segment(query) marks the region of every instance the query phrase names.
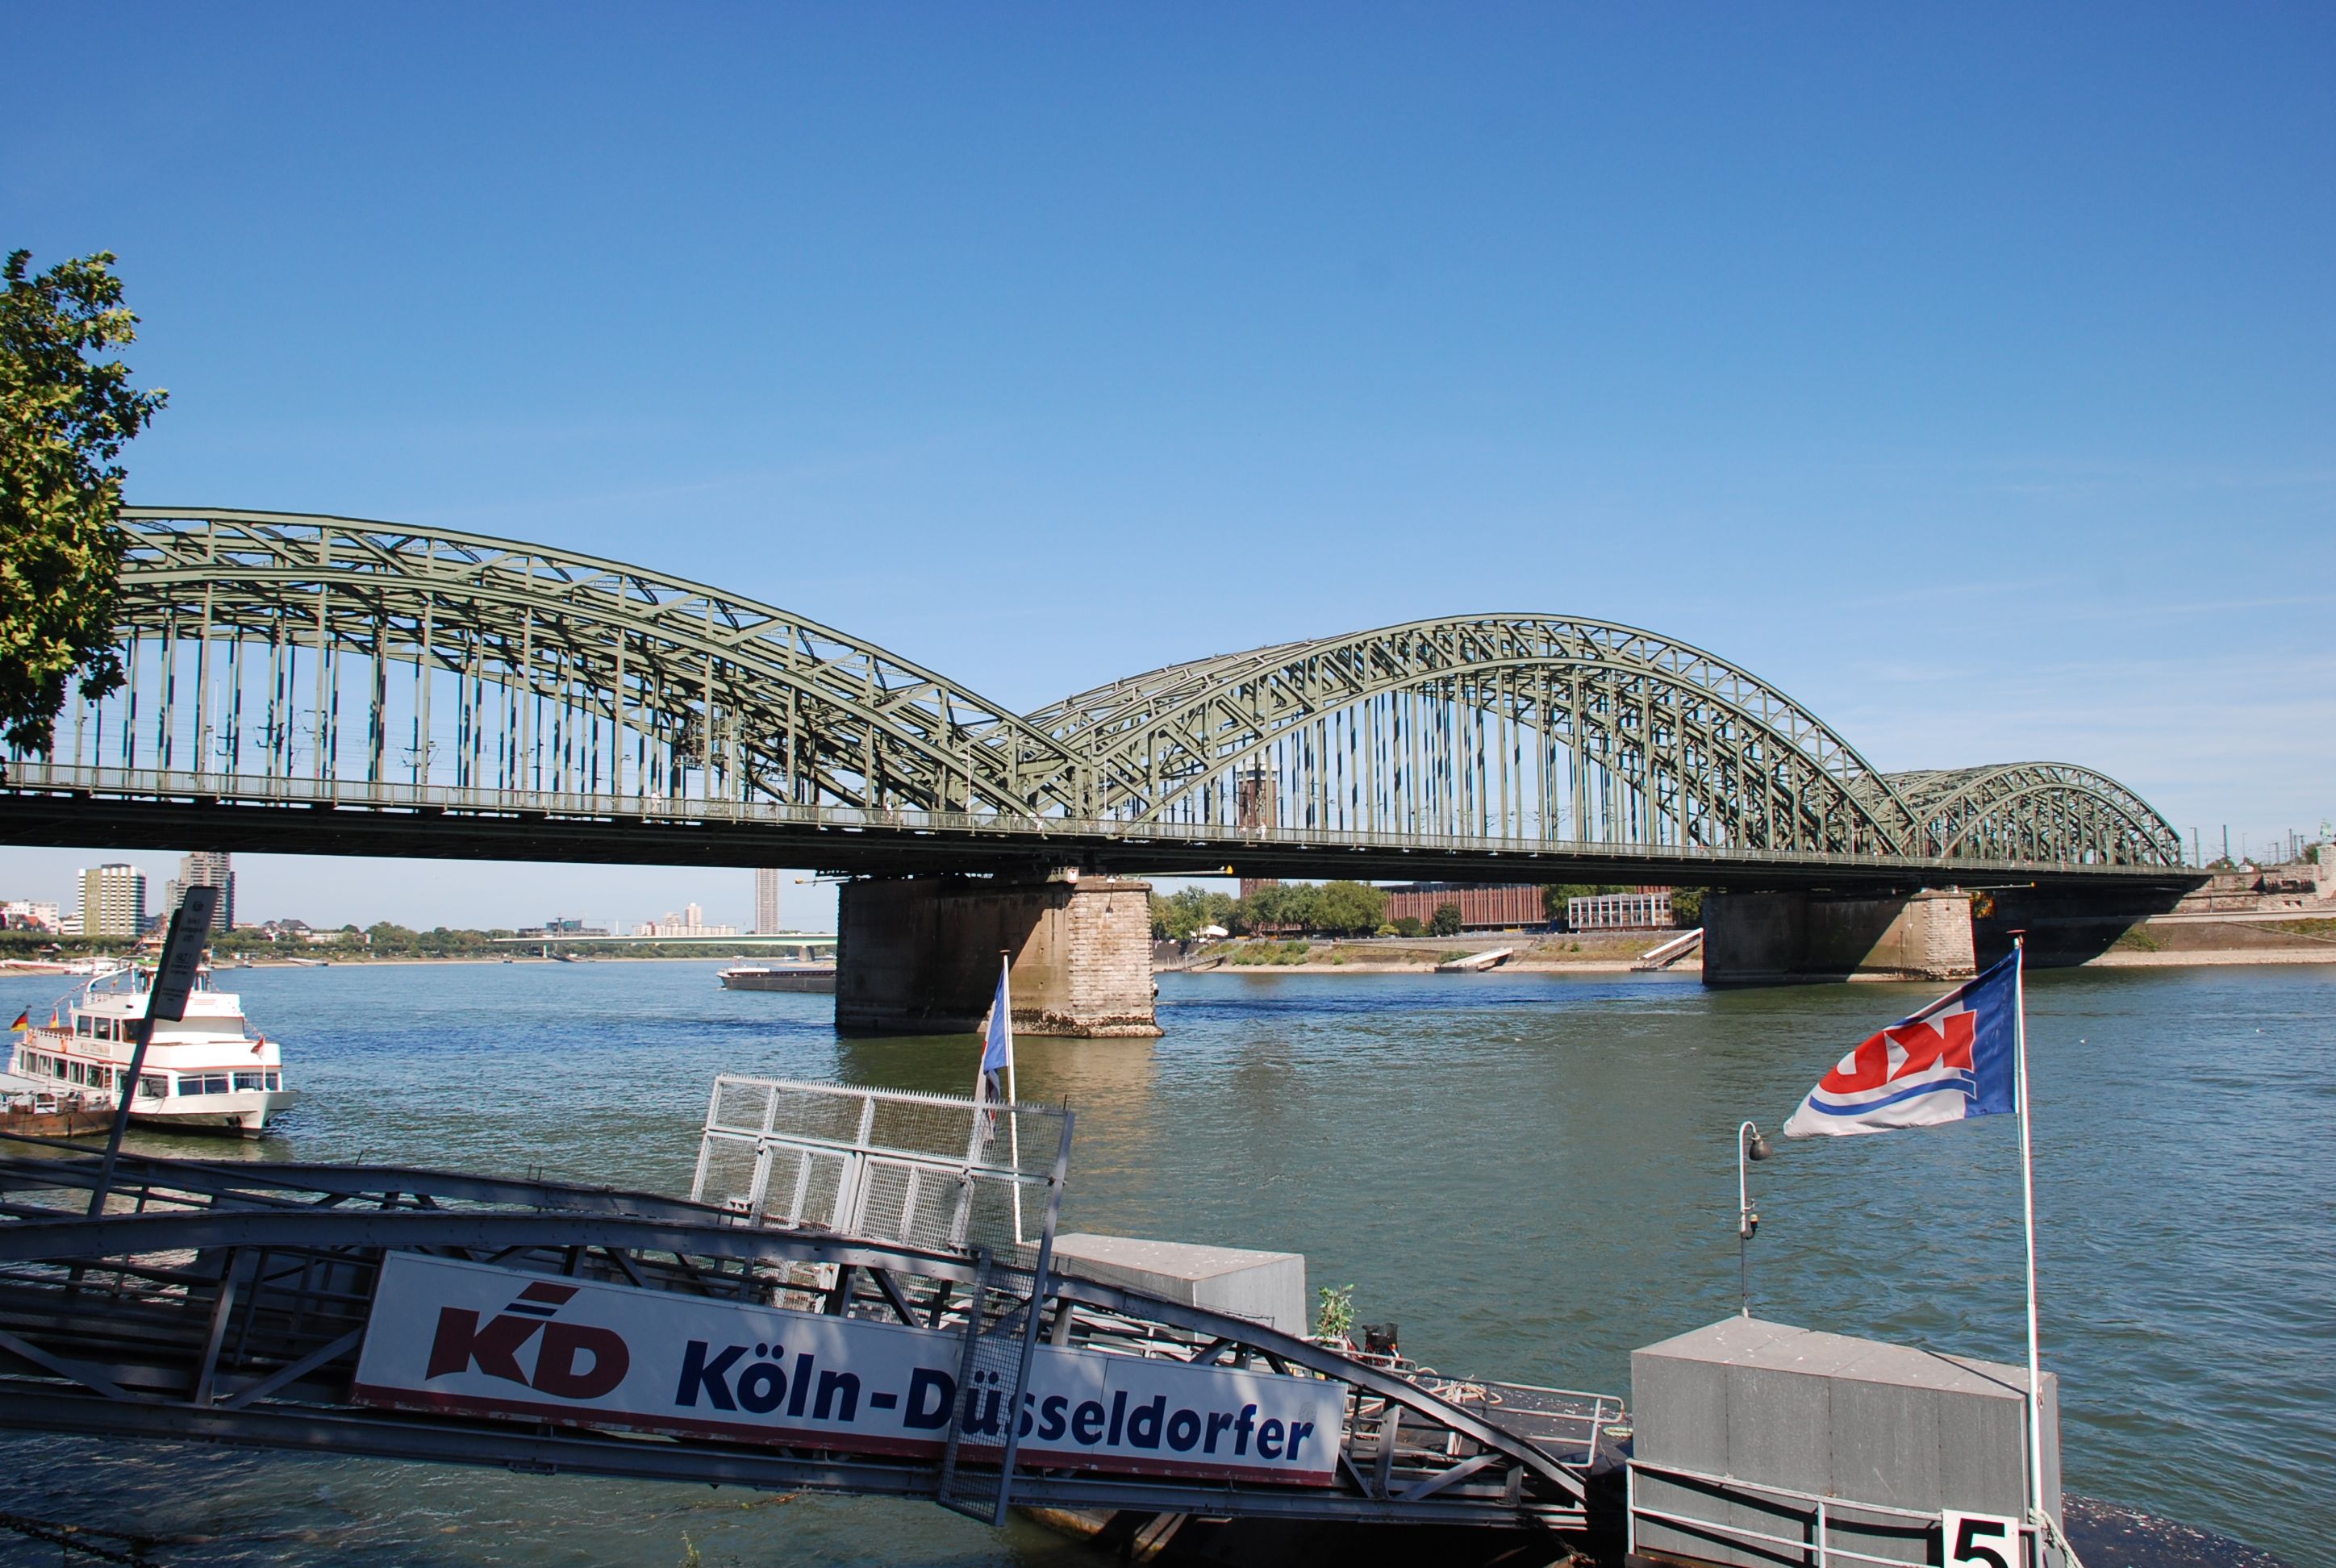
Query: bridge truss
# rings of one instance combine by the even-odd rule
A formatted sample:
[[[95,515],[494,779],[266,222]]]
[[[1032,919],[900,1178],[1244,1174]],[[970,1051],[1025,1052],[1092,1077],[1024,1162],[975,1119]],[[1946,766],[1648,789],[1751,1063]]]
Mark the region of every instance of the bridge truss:
[[[1708,652],[1640,629],[1577,618],[1514,614],[1448,618],[1199,660],[1128,677],[1021,716],[899,656],[784,610],[638,567],[450,531],[277,513],[128,508],[121,645],[129,684],[102,702],[72,701],[44,752],[14,760],[0,813],[24,836],[82,843],[108,821],[166,844],[208,811],[219,847],[258,847],[237,811],[292,807],[296,847],[341,851],[813,864],[839,869],[941,869],[1090,858],[1129,870],[1243,868],[1374,874],[1438,868],[1524,880],[1601,868],[1717,882],[1856,872],[1903,881],[1958,869],[2181,877],[2180,836],[2148,803],[2104,774],[2062,763],[1885,775],[1821,720],[1773,687]]]

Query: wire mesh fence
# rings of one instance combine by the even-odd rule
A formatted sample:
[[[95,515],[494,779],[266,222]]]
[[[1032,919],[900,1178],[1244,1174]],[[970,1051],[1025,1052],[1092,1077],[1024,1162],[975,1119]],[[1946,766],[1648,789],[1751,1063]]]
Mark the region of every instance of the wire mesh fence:
[[[1067,1117],[1062,1108],[1004,1104],[978,1105],[971,1098],[724,1075],[715,1078],[691,1196],[767,1224],[822,1230],[940,1251],[1002,1250],[1036,1243]]]
[[[1012,1414],[1020,1407],[1034,1337],[1029,1330],[1029,1314],[1044,1298],[1043,1275],[986,1261],[968,1319],[958,1377],[958,1389],[943,1455],[937,1501],[987,1524],[1001,1524],[1010,1498],[1018,1432]]]

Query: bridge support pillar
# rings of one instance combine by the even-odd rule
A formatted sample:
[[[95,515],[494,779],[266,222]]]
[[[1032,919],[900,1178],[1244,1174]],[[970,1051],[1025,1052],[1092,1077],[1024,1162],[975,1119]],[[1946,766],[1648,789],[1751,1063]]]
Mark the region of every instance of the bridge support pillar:
[[[1000,952],[1009,953],[1015,1028],[1020,1034],[1088,1037],[1158,1036],[1153,998],[1148,882],[1065,873],[1041,880],[971,879],[950,876],[856,881],[842,884],[840,896],[835,1027],[844,1034],[949,1034],[976,1030],[996,992]]]
[[[1924,890],[1910,895],[1846,898],[1801,892],[1714,893],[1704,903],[1703,978],[1707,986],[1766,985],[1844,980],[1946,980],[1970,978],[1976,972],[1971,894],[1961,891]]]

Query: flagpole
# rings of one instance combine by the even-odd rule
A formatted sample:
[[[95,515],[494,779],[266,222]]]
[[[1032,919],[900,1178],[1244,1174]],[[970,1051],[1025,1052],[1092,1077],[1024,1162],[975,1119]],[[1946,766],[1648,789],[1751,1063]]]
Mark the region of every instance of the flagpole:
[[[1018,1120],[1012,1107],[1019,1102],[1016,1073],[1016,1052],[1010,1005],[1010,951],[1001,950],[1000,997],[1007,1005],[1003,1023],[1007,1048],[1006,1078],[1007,1108],[1006,1112],[1009,1131],[1009,1155],[1016,1176],[1011,1184],[1017,1244],[1024,1244],[1022,1198],[1019,1164]]]
[[[2050,1516],[2044,1496],[2041,1442],[2040,1378],[2030,1105],[2024,1015],[2024,932],[2014,932],[2015,1053],[2017,1070],[2026,1253],[2028,1365],[2028,1413],[2029,1485],[2032,1519],[2046,1524]]]

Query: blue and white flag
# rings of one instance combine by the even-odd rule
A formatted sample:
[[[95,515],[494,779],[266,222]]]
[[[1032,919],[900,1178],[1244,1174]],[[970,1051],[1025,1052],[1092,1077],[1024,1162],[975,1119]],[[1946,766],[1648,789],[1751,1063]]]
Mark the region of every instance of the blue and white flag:
[[[2019,952],[2015,951],[1989,970],[1919,1012],[1866,1039],[1827,1073],[1785,1125],[1787,1137],[1855,1135],[1935,1125],[2017,1110],[2015,1043]]]
[[[1007,969],[1002,964],[999,980],[988,1021],[986,1044],[980,1069],[984,1100],[999,1101],[1006,1097],[1004,1076],[1012,1062],[1013,1047],[1010,1000]]]
[[[985,1047],[977,1077],[976,1102],[984,1107],[979,1125],[978,1141],[987,1143],[995,1134],[995,1114],[985,1107],[1006,1101],[1008,1097],[1007,1083],[1013,1061],[1013,1043],[1007,965],[1001,962],[999,981],[986,1024]]]

